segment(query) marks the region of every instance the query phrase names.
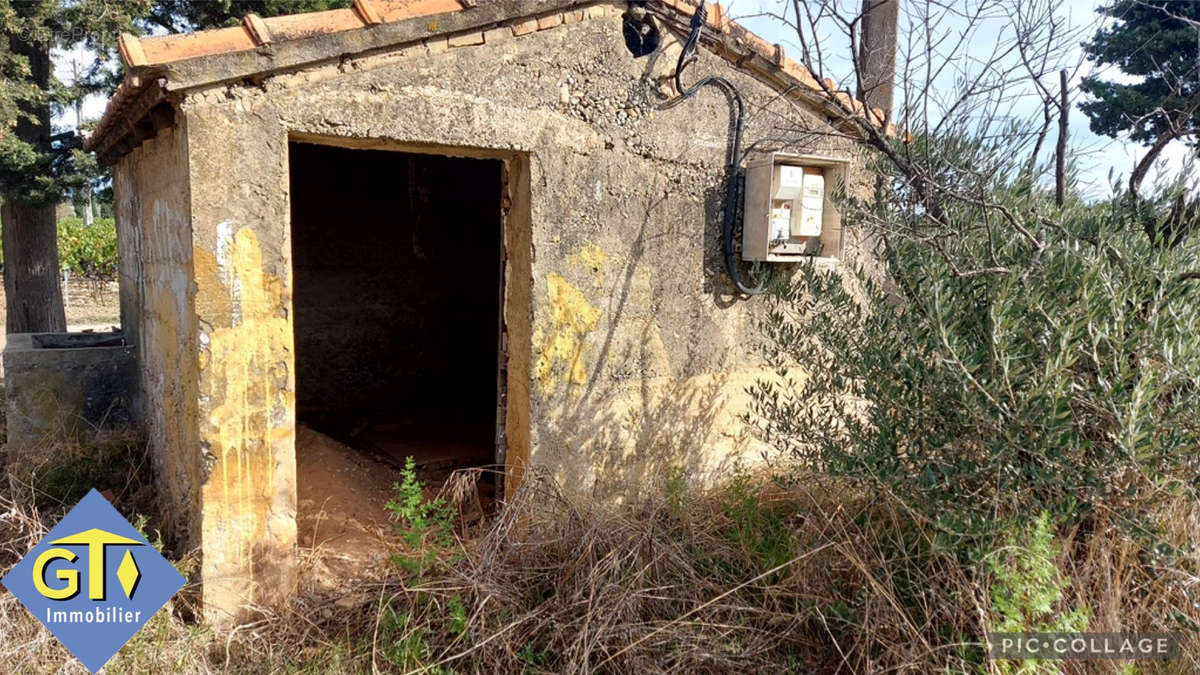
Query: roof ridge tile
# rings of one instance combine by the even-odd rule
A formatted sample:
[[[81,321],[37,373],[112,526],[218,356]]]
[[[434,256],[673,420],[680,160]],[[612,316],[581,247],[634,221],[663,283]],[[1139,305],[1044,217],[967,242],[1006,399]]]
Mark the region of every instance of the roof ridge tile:
[[[243,17],[243,26],[251,38],[257,46],[269,45],[273,41],[271,32],[268,26],[260,16],[251,12]]]
[[[371,0],[353,0],[353,8],[364,22],[367,26],[381,24],[383,20],[371,2]]]

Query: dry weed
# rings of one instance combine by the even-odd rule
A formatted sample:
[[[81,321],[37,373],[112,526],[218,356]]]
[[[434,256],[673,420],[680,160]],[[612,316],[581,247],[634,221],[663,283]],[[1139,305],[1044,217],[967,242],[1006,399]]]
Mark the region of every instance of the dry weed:
[[[978,574],[897,501],[883,494],[863,495],[827,478],[811,477],[788,486],[741,477],[718,489],[680,491],[677,485],[637,504],[615,505],[565,491],[543,477],[531,476],[481,534],[439,553],[439,562],[423,579],[397,573],[361,587],[354,602],[319,594],[312,578],[302,585],[288,608],[259,608],[258,619],[219,637],[192,621],[186,593],[155,617],[107,667],[107,672],[448,672],[471,673],[546,672],[1000,672],[980,655],[989,615],[988,590]],[[1174,621],[1200,620],[1193,598],[1198,579],[1181,570],[1154,568],[1135,540],[1112,528],[1065,537],[1058,566],[1071,581],[1066,601],[1090,608],[1092,630],[1163,630]],[[11,595],[0,595],[0,657],[11,672],[84,672]],[[57,515],[0,495],[0,570],[7,569],[44,534]],[[1179,544],[1195,543],[1200,519],[1196,505],[1164,506],[1164,523]],[[1190,632],[1185,660],[1153,665],[1138,672],[1197,672],[1196,632]],[[1121,673],[1122,663],[1094,662],[1063,667],[1070,672]],[[446,489],[461,503],[470,503],[468,475]]]

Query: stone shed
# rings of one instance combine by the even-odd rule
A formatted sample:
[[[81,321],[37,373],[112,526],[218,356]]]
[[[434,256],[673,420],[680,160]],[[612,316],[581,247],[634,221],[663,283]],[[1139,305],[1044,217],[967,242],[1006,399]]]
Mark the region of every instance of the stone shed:
[[[726,273],[722,218],[731,129],[731,100],[712,87],[680,101],[671,77],[695,7],[680,0],[631,5],[570,0],[359,0],[349,9],[264,19],[250,15],[241,26],[187,35],[121,39],[127,76],[87,146],[114,168],[124,337],[136,355],[138,385],[132,408],[150,441],[171,531],[186,545],[201,548],[204,612],[218,623],[285,596],[296,582],[297,428],[301,424],[354,446],[430,464],[500,467],[493,486],[500,500],[532,469],[568,488],[614,498],[630,496],[675,468],[701,482],[762,455],[742,421],[746,388],[761,372],[752,347],[764,303],[737,292]],[[685,80],[718,73],[736,86],[746,105],[744,166],[773,153],[788,153],[845,185],[861,185],[862,162],[807,71],[709,5],[704,44]],[[853,254],[854,243],[830,205],[821,234],[803,256],[831,266]]]

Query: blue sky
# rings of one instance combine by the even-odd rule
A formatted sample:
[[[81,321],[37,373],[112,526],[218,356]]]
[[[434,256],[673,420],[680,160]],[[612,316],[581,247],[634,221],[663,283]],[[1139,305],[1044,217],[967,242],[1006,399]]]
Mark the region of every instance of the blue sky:
[[[1127,176],[1144,149],[1138,145],[1093,134],[1088,127],[1088,119],[1074,106],[1070,118],[1070,141],[1082,190],[1087,196],[1095,198],[1106,196],[1110,191],[1110,172],[1117,176]],[[780,44],[794,57],[801,52],[795,30],[770,14],[793,16],[791,0],[728,0],[727,10],[730,15],[768,41]],[[1108,79],[1121,79],[1121,74],[1111,68],[1095,71],[1083,58],[1079,43],[1094,32],[1100,21],[1095,0],[1040,0],[1044,2],[1061,2],[1056,11],[1073,39],[1066,41],[1070,47],[1060,56],[1064,66],[1081,65],[1071,83],[1072,91],[1081,76],[1095,72]],[[825,53],[831,57],[829,71],[825,75],[849,83],[849,59],[836,59],[838,54],[848,54],[844,38],[833,29],[819,28]],[[990,33],[1001,34],[1012,29],[1004,17],[994,17],[979,28],[966,55],[968,59],[990,47],[986,38]],[[1146,182],[1148,186],[1159,174],[1174,175],[1190,153],[1183,143],[1175,142],[1165,151],[1159,169],[1152,172]],[[55,59],[60,77],[69,81],[70,60],[90,61],[91,54],[80,50],[57,53]],[[1030,84],[1026,97],[1014,106],[1017,116],[1040,116],[1037,99]],[[94,119],[102,114],[105,101],[103,97],[90,97],[84,107],[84,117]],[[950,16],[942,25],[948,33],[963,30],[967,21]],[[61,126],[74,127],[74,112],[68,111],[57,121]],[[952,7],[966,7],[981,0],[950,0]],[[847,8],[858,6],[859,0],[829,0]],[[904,12],[920,4],[908,1],[902,7]],[[1081,93],[1073,90],[1072,102],[1079,102]],[[1057,81],[1047,81],[1051,89],[1058,90]],[[1052,147],[1055,139],[1053,131],[1047,143]]]
[[[1135,163],[1145,152],[1144,148],[1125,139],[1113,139],[1092,133],[1088,126],[1088,119],[1074,104],[1084,99],[1076,87],[1081,77],[1091,74],[1118,81],[1130,81],[1112,66],[1096,69],[1083,58],[1081,43],[1095,32],[1103,18],[1094,11],[1101,3],[1090,0],[1062,0],[1054,12],[1063,22],[1065,51],[1059,56],[1063,66],[1077,72],[1069,83],[1072,110],[1069,120],[1069,141],[1075,160],[1081,189],[1087,197],[1098,198],[1111,194],[1110,171],[1114,177],[1128,176]],[[728,5],[728,14],[767,40],[784,46],[788,54],[796,58],[801,51],[795,30],[770,14],[794,17],[791,0],[731,0]],[[970,47],[965,50],[967,59],[987,52],[995,43],[987,44],[989,34],[1002,34],[1012,30],[1011,22],[1006,18],[994,16],[980,26]],[[1176,175],[1190,153],[1182,142],[1174,142],[1165,151],[1159,164],[1146,179],[1144,185],[1149,185],[1158,177]],[[822,47],[827,54],[841,51],[848,54],[846,38],[832,26],[817,29],[822,35]],[[1015,115],[1041,117],[1039,100],[1031,83],[1026,87],[1028,95],[1013,107]],[[826,75],[847,83],[854,82],[849,77],[851,69],[848,59],[837,62],[830,58],[831,65]],[[948,32],[962,31],[968,23],[964,18],[948,17],[942,27]],[[830,0],[846,8],[857,6],[862,0]],[[1052,91],[1058,91],[1057,77],[1045,80]],[[973,0],[950,0],[965,8]],[[1053,129],[1047,143],[1052,147],[1057,137]],[[902,4],[902,14],[917,2]],[[903,34],[905,19],[902,15],[900,28]]]

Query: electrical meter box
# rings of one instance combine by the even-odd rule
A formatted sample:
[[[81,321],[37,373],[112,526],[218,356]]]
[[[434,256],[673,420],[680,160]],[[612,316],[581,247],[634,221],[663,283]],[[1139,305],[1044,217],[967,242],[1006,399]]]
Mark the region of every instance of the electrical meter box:
[[[831,201],[831,191],[844,182],[849,162],[826,157],[772,153],[750,161],[745,172],[742,257],[748,261],[788,262],[807,257],[837,258],[841,256],[842,232],[840,217]]]

